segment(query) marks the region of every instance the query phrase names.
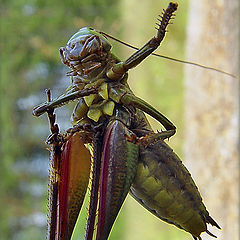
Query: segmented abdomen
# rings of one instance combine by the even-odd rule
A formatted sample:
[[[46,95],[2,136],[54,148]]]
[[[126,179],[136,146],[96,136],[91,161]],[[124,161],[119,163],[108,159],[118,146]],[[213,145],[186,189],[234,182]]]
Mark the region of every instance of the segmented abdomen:
[[[140,148],[140,162],[138,166],[136,177],[132,186],[131,191],[132,196],[146,208],[155,215],[161,219],[191,233],[194,238],[200,238],[201,232],[207,231],[208,233],[206,223],[210,223],[218,227],[215,221],[210,216],[203,203],[199,192],[190,174],[179,158],[167,144],[163,141],[160,140],[146,147],[142,146]]]

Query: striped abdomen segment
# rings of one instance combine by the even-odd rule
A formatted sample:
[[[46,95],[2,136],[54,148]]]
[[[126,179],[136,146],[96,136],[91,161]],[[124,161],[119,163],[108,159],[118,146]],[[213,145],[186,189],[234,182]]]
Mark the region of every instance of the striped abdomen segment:
[[[195,239],[200,238],[201,232],[208,232],[206,223],[210,223],[215,226],[219,227],[215,221],[210,216],[203,203],[199,192],[190,174],[179,158],[167,144],[160,140],[146,147],[140,146],[140,161],[138,167],[136,176],[131,189],[132,196],[146,208],[155,215],[161,219],[178,227],[192,234]]]

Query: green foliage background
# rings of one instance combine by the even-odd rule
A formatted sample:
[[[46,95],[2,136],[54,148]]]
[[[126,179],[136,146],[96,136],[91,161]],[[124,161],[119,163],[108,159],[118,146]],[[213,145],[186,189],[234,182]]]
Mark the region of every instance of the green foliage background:
[[[150,39],[155,33],[154,24],[156,17],[156,11],[159,12],[168,5],[168,1],[150,1],[152,6],[144,9],[135,1],[128,0],[134,5],[134,9],[124,1],[100,0],[67,0],[61,1],[51,0],[2,0],[0,12],[1,16],[1,38],[0,46],[1,54],[0,111],[0,124],[1,128],[0,151],[0,239],[45,239],[47,206],[47,192],[48,154],[44,142],[49,132],[46,117],[36,118],[32,117],[31,112],[32,107],[45,100],[45,88],[52,88],[54,97],[61,94],[70,82],[64,73],[68,70],[61,64],[58,52],[59,47],[64,46],[69,37],[80,28],[84,26],[92,26],[140,46]],[[144,63],[133,71],[129,81],[136,94],[148,101],[169,117],[180,129],[172,144],[177,151],[181,153],[182,101],[182,83],[183,73],[181,65],[153,57],[146,64]],[[112,232],[110,239],[149,239],[187,239],[188,235],[173,227],[161,222],[137,204],[132,198],[128,197]],[[183,58],[187,7],[187,1],[179,1],[180,6],[174,25],[169,27],[169,32],[161,49],[161,53],[177,57]],[[62,131],[70,126],[69,118],[70,112],[66,107],[57,111],[59,123]],[[78,239],[83,234],[86,211],[81,216],[73,239]],[[132,53],[132,51],[114,43],[114,52],[124,59]],[[137,24],[142,13],[149,17],[152,24],[141,25]],[[143,30],[137,36],[134,25]],[[152,121],[155,129],[159,129],[159,125]],[[150,30],[149,35],[146,34],[146,29]]]

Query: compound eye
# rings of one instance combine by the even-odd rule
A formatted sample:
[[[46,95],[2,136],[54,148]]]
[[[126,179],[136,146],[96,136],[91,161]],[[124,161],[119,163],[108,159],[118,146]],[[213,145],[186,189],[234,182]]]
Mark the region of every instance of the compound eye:
[[[88,52],[90,53],[94,53],[100,50],[101,50],[101,43],[100,45],[99,41],[97,37],[95,37],[89,42],[88,47]]]
[[[109,52],[112,46],[107,42],[103,42],[103,47],[106,52]]]
[[[79,42],[74,42],[76,43],[72,43],[70,46],[70,50],[71,58],[74,58],[72,59],[76,60],[81,57],[81,56],[83,49],[83,45]]]

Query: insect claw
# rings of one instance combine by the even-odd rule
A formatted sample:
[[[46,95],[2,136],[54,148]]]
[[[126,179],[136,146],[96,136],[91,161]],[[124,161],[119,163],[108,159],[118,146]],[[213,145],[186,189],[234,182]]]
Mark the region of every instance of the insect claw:
[[[51,90],[49,89],[45,89],[45,92],[47,96],[47,101],[50,102],[51,102]]]
[[[210,232],[211,231],[206,230],[206,233],[215,238],[217,238],[217,236],[216,236]]]

